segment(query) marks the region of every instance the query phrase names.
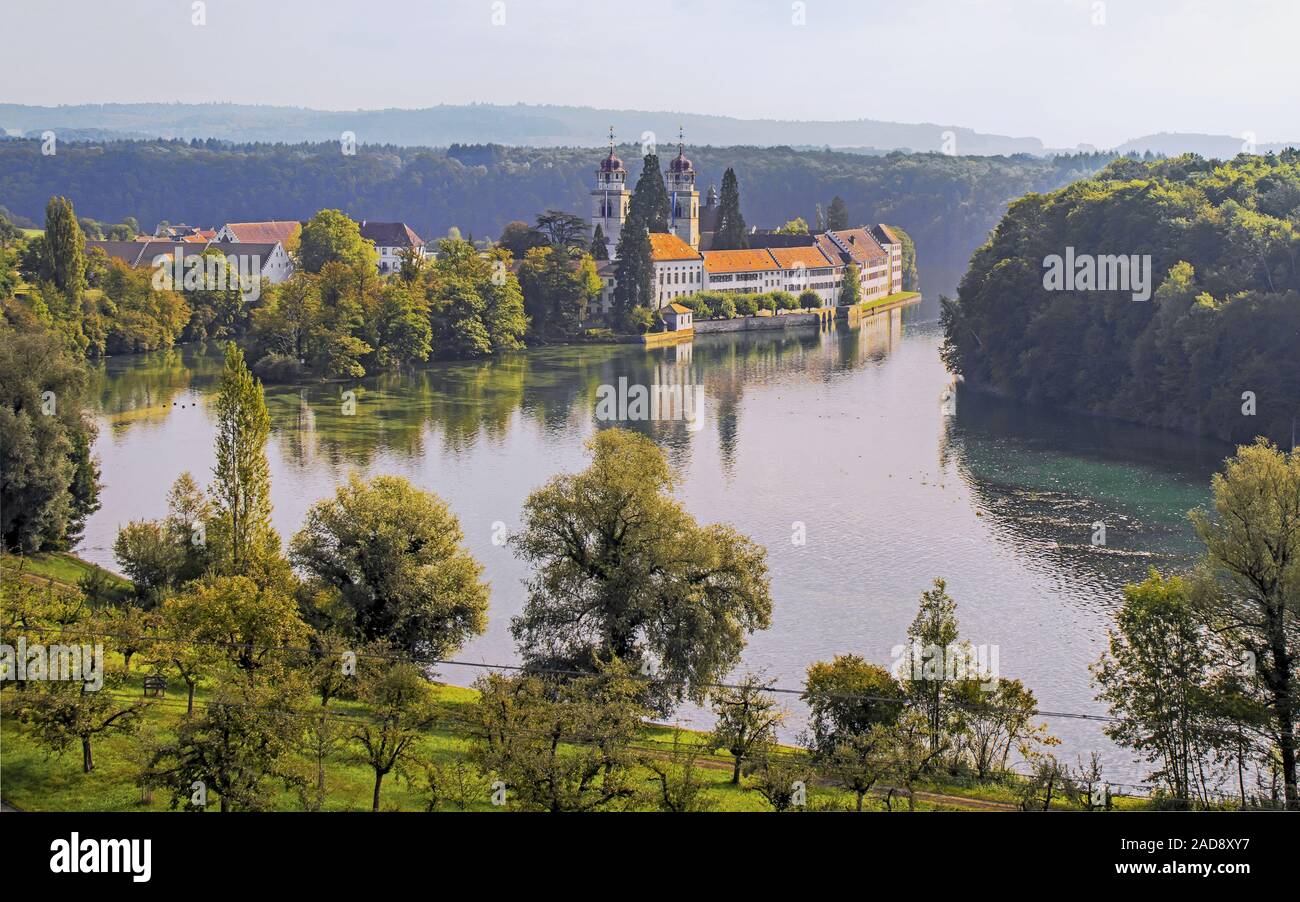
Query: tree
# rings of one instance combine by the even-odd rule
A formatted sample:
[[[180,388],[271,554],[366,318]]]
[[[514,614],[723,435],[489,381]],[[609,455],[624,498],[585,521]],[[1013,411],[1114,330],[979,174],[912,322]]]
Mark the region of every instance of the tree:
[[[73,209],[71,201],[64,197],[58,196],[50,199],[46,207],[46,219],[43,239],[43,255],[42,278],[50,282],[71,299],[78,300],[85,287],[85,240]]]
[[[222,566],[227,573],[243,573],[253,560],[273,548],[278,552],[279,542],[271,526],[270,482],[266,446],[270,431],[270,420],[261,383],[247,369],[242,351],[232,342],[227,345],[224,366],[215,404],[217,422],[216,461],[211,487],[216,519],[224,544]]]
[[[544,243],[546,239],[527,223],[519,220],[514,220],[505,225],[496,243],[510,252],[512,257],[517,260],[522,260],[529,250]]]
[[[808,668],[803,698],[809,707],[809,721],[804,743],[816,757],[828,755],[842,738],[867,732],[874,725],[891,725],[896,722],[905,705],[905,695],[897,680],[884,668],[868,663],[858,655],[838,655],[830,662],[816,662]]]
[[[954,688],[959,707],[961,745],[979,779],[985,779],[996,770],[1006,771],[1011,750],[1020,750],[1022,757],[1027,757],[1040,745],[1054,745],[1059,741],[1047,734],[1045,725],[1032,723],[1038,705],[1035,696],[1021,681],[1001,678],[994,680],[995,688],[989,690],[983,681],[976,679],[959,681]]]
[[[701,774],[697,762],[703,746],[685,737],[681,728],[674,728],[671,748],[664,755],[654,754],[643,754],[638,763],[654,775],[652,781],[655,785],[653,799],[658,810],[677,813],[707,811],[714,806],[705,794],[708,784]]]
[[[164,604],[168,619],[188,641],[207,645],[221,651],[229,661],[246,674],[269,665],[280,667],[284,662],[283,653],[306,643],[308,631],[299,614],[297,604],[293,597],[274,588],[262,587],[246,576],[215,576],[193,585],[190,589]]]
[[[776,229],[776,234],[807,235],[810,233],[808,222],[801,217],[797,217],[788,221]]]
[[[649,713],[640,703],[643,685],[622,662],[612,662],[597,673],[562,682],[525,674],[508,677],[493,673],[474,683],[481,695],[474,708],[476,739],[470,756],[482,771],[493,773],[507,786],[509,803],[523,810],[562,812],[598,810],[635,795],[630,783],[630,768],[634,761],[631,744],[643,729],[643,717]]]
[[[855,263],[848,263],[843,270],[841,292],[838,303],[842,306],[851,306],[862,302],[862,290],[860,278],[860,269]]]
[[[657,154],[647,154],[644,158],[642,171],[630,199],[628,220],[635,219],[643,223],[650,233],[667,233],[670,210],[670,203]],[[625,222],[624,232],[627,226]]]
[[[614,312],[622,328],[631,332],[632,311],[638,308],[656,309],[652,250],[647,227],[639,215],[630,214],[621,231],[617,249],[616,280],[614,299]]]
[[[237,681],[222,684],[201,715],[181,722],[174,740],[160,745],[150,758],[146,774],[149,784],[171,788],[173,808],[193,805],[197,782],[205,793],[216,793],[221,811],[266,809],[273,798],[266,784],[274,778],[287,787],[302,786],[303,778],[295,772],[290,754],[300,741],[303,720],[295,715],[294,695],[288,688]]]
[[[508,258],[502,250],[491,251],[488,260],[481,257],[471,243],[457,239],[444,239],[439,245],[438,256],[426,279],[435,349],[446,356],[475,357],[521,348],[528,324],[518,278],[508,269]]]
[[[659,666],[651,691],[661,709],[688,695],[696,700],[737,663],[747,634],[770,626],[771,604],[765,550],[725,525],[700,526],[670,494],[674,481],[664,456],[650,440],[629,431],[607,428],[590,441],[593,463],[580,474],[558,476],[530,496],[524,507],[524,530],[510,539],[516,553],[535,567],[523,613],[512,620],[511,629],[528,666],[593,672],[614,658],[638,667]]]
[[[732,785],[739,785],[742,765],[760,758],[776,740],[776,730],[787,715],[770,692],[773,681],[765,681],[753,674],[746,674],[738,685],[716,689],[709,694],[716,719],[709,743],[712,749],[726,749],[733,758]]]
[[[326,209],[320,211],[302,227],[299,240],[299,263],[307,273],[319,273],[327,263],[339,261],[350,268],[367,267],[374,272],[379,261],[372,242],[361,237],[359,225],[344,213],[336,209]]]
[[[593,259],[584,253],[574,257],[569,249],[547,246],[530,250],[519,270],[519,282],[523,293],[525,308],[535,334],[545,339],[564,339],[576,335],[585,316],[588,306],[599,293],[602,287]]]
[[[587,232],[588,228],[586,221],[578,215],[558,210],[549,209],[536,217],[536,231],[542,235],[550,247],[574,253],[581,253],[588,244]]]
[[[174,587],[185,561],[185,547],[158,521],[132,521],[118,531],[114,544],[114,555],[123,572],[132,581],[137,598],[144,607],[154,607],[163,595]]]
[[[936,578],[931,589],[922,593],[919,610],[907,632],[909,644],[900,668],[905,675],[902,682],[906,692],[925,715],[929,728],[929,740],[932,749],[940,749],[945,743],[952,711],[950,684],[946,663],[948,655],[960,653],[957,643],[959,632],[955,613],[956,603],[946,591],[946,581]],[[934,673],[936,661],[940,664]]]
[[[417,489],[401,477],[379,476],[365,483],[354,474],[330,499],[320,501],[309,510],[303,528],[291,542],[291,559],[296,566],[339,594],[350,622],[345,625],[367,641],[381,639],[406,652],[433,658],[445,657],[485,629],[489,588],[481,581],[482,568],[463,546],[463,535],[457,518],[437,495]]]
[[[825,227],[827,231],[837,231],[849,229],[849,217],[846,202],[837,194],[832,200],[826,212],[826,223]]]
[[[864,799],[888,770],[890,761],[889,744],[892,731],[904,708],[904,694],[897,681],[884,669],[852,654],[835,657],[830,663],[818,662],[809,667],[803,696],[809,707],[809,723],[802,740],[820,772],[854,794],[858,811],[862,810]]]
[[[353,727],[352,738],[361,748],[361,760],[371,768],[374,774],[372,811],[379,811],[383,778],[396,768],[403,768],[414,762],[413,745],[436,718],[436,709],[429,684],[417,666],[404,662],[395,664],[384,672],[367,680],[360,696],[368,704],[373,720],[364,720]]]
[[[94,422],[83,412],[88,377],[83,364],[70,355],[56,334],[39,327],[13,328],[0,320],[0,531],[5,549],[28,553],[69,548],[78,540],[87,517],[98,509],[99,471],[89,452],[96,433]]]
[[[822,298],[817,292],[811,289],[805,289],[798,297],[799,306],[803,309],[807,310],[820,308],[822,305]]]
[[[24,696],[21,706],[20,719],[29,723],[36,741],[59,755],[75,743],[81,747],[83,773],[91,773],[95,768],[91,742],[97,736],[113,734],[128,735],[137,730],[147,705],[144,701],[125,701],[111,690],[122,686],[121,673],[109,670],[102,660],[99,665],[104,667],[104,685],[97,690],[80,681],[44,680],[38,689]]]
[[[1211,629],[1235,651],[1246,654],[1267,694],[1270,719],[1280,755],[1287,809],[1300,809],[1300,790],[1297,786],[1297,723],[1300,719],[1300,688],[1296,671],[1300,652],[1300,517],[1300,452],[1284,453],[1264,440],[1239,448],[1212,481],[1214,517],[1202,509],[1192,513],[1193,524],[1206,547],[1205,577],[1200,584],[1200,603]]]
[[[741,210],[740,196],[737,178],[733,169],[729,167],[724,174],[719,199],[718,223],[714,238],[713,248],[717,250],[740,249],[748,246],[747,228]]]
[[[1095,679],[1115,721],[1104,729],[1109,737],[1159,765],[1151,777],[1164,783],[1176,800],[1204,799],[1203,766],[1206,752],[1203,708],[1210,664],[1208,637],[1196,619],[1185,582],[1177,577],[1166,579],[1153,570],[1145,582],[1124,587],[1124,606],[1116,616],[1117,629],[1110,632],[1109,649],[1094,667]]]
[[[605,235],[602,224],[598,223],[595,227],[589,253],[595,261],[609,261],[609,249],[607,236]]]
[[[811,761],[788,753],[769,753],[760,757],[748,787],[754,790],[777,812],[783,812],[799,806],[801,791],[805,795],[815,773]]]

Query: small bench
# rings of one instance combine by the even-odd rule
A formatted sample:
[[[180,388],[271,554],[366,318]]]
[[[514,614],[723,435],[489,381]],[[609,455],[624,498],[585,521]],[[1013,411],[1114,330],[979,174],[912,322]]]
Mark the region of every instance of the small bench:
[[[143,689],[145,697],[154,697],[165,696],[167,684],[165,677],[157,675],[145,676],[143,683]]]

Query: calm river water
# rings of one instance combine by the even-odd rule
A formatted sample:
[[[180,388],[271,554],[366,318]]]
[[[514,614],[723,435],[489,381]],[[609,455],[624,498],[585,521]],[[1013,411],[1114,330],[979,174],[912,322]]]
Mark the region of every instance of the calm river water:
[[[461,520],[469,545],[492,584],[489,630],[462,650],[459,658],[495,664],[517,661],[507,624],[522,605],[525,568],[493,536],[516,527],[524,498],[553,475],[585,466],[584,441],[601,426],[594,413],[598,386],[674,381],[704,385],[703,427],[660,422],[644,428],[668,454],[685,506],[702,522],[727,521],[768,548],[775,606],[772,629],[750,640],[745,666],[764,670],[784,686],[798,686],[809,663],[850,651],[887,666],[916,610],[919,594],[941,575],[957,602],[962,636],[975,644],[998,645],[1001,675],[1022,678],[1046,711],[1105,713],[1094,699],[1087,665],[1098,657],[1122,586],[1148,570],[1184,567],[1198,548],[1185,512],[1208,501],[1208,480],[1229,448],[1169,433],[1025,408],[961,392],[955,415],[947,417],[940,399],[950,379],[938,358],[940,329],[896,314],[874,316],[860,329],[699,337],[688,346],[650,351],[635,345],[534,350],[491,362],[436,364],[414,375],[369,377],[354,385],[268,386],[275,526],[287,541],[309,508],[351,472],[399,474],[445,498]],[[162,516],[169,485],[186,469],[205,482],[213,464],[212,392],[221,365],[217,349],[189,346],[172,352],[109,359],[96,376],[103,507],[89,522],[81,552],[111,568],[113,535],[127,520]],[[1107,741],[1096,721],[1052,717],[1066,760],[1100,749],[1111,779],[1137,780],[1143,770]],[[456,684],[473,681],[473,669],[447,666],[441,677]],[[340,394],[356,390],[356,414],[344,417]],[[1091,544],[1096,520],[1107,524],[1105,548]],[[706,723],[701,712],[685,709],[684,722]],[[795,523],[804,524],[806,543],[794,542]]]

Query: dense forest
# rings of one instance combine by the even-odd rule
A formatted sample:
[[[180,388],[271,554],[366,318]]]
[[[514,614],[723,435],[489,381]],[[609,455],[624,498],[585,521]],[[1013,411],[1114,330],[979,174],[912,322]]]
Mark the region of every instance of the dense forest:
[[[1300,411],[1300,270],[1300,152],[1291,149],[1275,156],[1240,155],[1229,163],[1187,156],[1157,161],[1117,160],[1093,178],[1046,194],[1032,194],[1012,204],[990,241],[976,252],[954,302],[944,302],[945,361],[971,385],[1033,402],[1087,411],[1241,442],[1263,435],[1289,447]],[[1047,290],[1047,260],[1071,248],[1080,255],[1150,255],[1152,297],[1143,303],[1127,291]]]
[[[208,225],[260,219],[307,219],[321,209],[339,209],[358,219],[405,221],[426,238],[442,237],[454,225],[467,237],[495,237],[511,220],[530,220],[539,210],[558,209],[586,213],[599,151],[588,148],[511,148],[495,145],[453,146],[443,149],[359,145],[354,156],[342,154],[338,143],[233,145],[213,140],[57,144],[57,153],[43,157],[39,140],[0,140],[0,203],[19,216],[38,221],[50,196],[68,196],[81,215],[116,223],[133,216],[148,231],[161,221]],[[851,224],[884,221],[904,228],[922,250],[924,291],[950,291],[1011,200],[1029,192],[1051,190],[1097,171],[1109,158],[1104,155],[985,157],[893,153],[883,156],[757,147],[691,148],[702,195],[731,166],[739,179],[747,223],[771,228],[799,216],[814,225],[819,212],[837,195],[845,200]],[[624,160],[640,160],[640,146],[619,148]]]

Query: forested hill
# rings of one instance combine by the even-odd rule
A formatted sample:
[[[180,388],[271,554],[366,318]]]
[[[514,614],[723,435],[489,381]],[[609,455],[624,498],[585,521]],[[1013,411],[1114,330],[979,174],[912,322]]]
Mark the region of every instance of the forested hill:
[[[945,305],[945,362],[972,385],[1040,403],[1084,410],[1243,442],[1262,434],[1289,448],[1300,404],[1300,151],[1289,150],[1274,156],[1239,156],[1227,163],[1188,156],[1148,163],[1127,159],[1115,161],[1098,175],[1049,194],[1028,196],[1012,205],[990,241],[975,254],[955,302]],[[1143,303],[1125,291],[1046,290],[1046,260],[1072,247],[1075,254],[1151,254],[1153,295]]]
[[[449,150],[361,145],[353,157],[342,154],[338,143],[287,145],[180,141],[60,143],[54,156],[42,156],[38,140],[0,140],[0,204],[17,214],[39,220],[50,195],[68,195],[80,215],[115,222],[132,215],[147,229],[162,220],[208,226],[230,221],[307,218],[322,208],[339,208],[358,219],[406,221],[425,237],[440,237],[452,225],[477,238],[495,237],[509,220],[531,220],[540,211],[553,207],[588,215],[593,174],[602,150],[587,148],[510,148],[494,145],[452,146]],[[1097,155],[1060,157],[973,157],[896,153],[880,156],[783,148],[704,147],[688,151],[698,170],[701,194],[731,165],[739,176],[743,214],[749,224],[773,228],[798,215],[813,224],[818,203],[825,208],[836,194],[845,198],[852,223],[882,221],[901,226],[916,239],[924,291],[952,291],[974,248],[982,244],[1010,201],[1030,191],[1050,190],[1098,169],[1107,158]],[[640,148],[619,149],[634,178],[640,173]]]

